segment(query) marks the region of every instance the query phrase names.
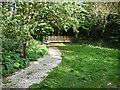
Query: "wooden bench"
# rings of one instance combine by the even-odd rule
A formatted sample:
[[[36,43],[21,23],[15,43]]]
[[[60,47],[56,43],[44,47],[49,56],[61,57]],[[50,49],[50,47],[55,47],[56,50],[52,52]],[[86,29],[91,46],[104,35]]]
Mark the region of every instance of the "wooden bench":
[[[48,36],[46,40],[46,44],[48,41],[49,43],[52,42],[72,42],[73,40],[73,36]]]

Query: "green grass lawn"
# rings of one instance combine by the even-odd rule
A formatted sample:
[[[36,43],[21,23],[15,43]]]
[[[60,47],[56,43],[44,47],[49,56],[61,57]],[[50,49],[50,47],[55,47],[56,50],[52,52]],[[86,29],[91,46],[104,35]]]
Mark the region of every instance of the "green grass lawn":
[[[118,50],[111,49],[105,48],[96,47],[89,45],[76,45],[62,44],[57,48],[59,48],[62,54],[62,63],[57,67],[51,72],[49,73],[48,77],[44,79],[45,80],[39,83],[41,84],[34,84],[31,86],[29,87],[36,88],[116,88],[118,85]]]

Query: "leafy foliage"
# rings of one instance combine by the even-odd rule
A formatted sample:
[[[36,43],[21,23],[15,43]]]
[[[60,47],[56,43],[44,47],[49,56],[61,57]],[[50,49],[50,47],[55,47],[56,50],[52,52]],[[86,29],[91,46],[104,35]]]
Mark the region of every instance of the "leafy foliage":
[[[14,63],[14,67],[17,68],[19,68],[20,64],[17,62],[18,63]]]
[[[3,84],[10,83],[13,81],[3,80],[2,82]]]
[[[43,48],[38,48],[34,46],[30,47],[28,47],[27,50],[27,59],[28,57],[30,61],[35,61],[39,58],[47,54],[48,54],[48,50]]]
[[[2,70],[3,68],[2,73],[3,71],[2,75],[5,76],[12,75],[13,73],[14,72],[19,69],[22,69],[28,67],[30,63],[30,61],[34,61],[39,58],[46,54],[48,54],[48,53],[47,49],[44,49],[40,48],[33,46],[35,47],[27,47],[27,57],[25,60],[23,57],[23,53],[21,49],[22,48],[17,49],[15,52],[15,49],[13,53],[13,51],[8,52],[8,51],[2,53],[2,63],[3,67]]]
[[[99,3],[97,2],[92,3],[86,2],[87,3],[73,2],[63,2],[59,3],[53,2],[35,2],[25,3],[21,2],[20,4],[17,4],[17,12],[13,14],[10,18],[11,10],[10,12],[8,8],[5,4],[7,3],[3,3],[3,10],[2,8],[3,16],[3,26],[2,24],[3,30],[3,34],[7,37],[13,38],[18,40],[28,40],[33,39],[31,38],[42,40],[40,41],[45,42],[45,38],[52,32],[56,35],[60,35],[61,34],[60,32],[64,30],[65,31],[67,32],[70,28],[73,30],[75,37],[75,41],[78,41],[80,36],[81,39],[83,39],[100,40],[102,39],[106,41],[110,41],[109,40],[105,40],[115,36],[116,38],[116,34],[114,35],[109,34],[110,31],[108,26],[110,22],[108,19],[109,15],[111,14],[112,16],[117,15],[118,15],[118,2],[106,2],[108,3],[100,2]],[[118,26],[119,26],[118,22],[116,18],[114,18],[114,21],[116,22],[112,22],[112,26],[114,24],[116,28],[113,28],[116,30],[113,32],[119,32],[117,31],[116,31]],[[110,40],[112,44],[113,40]],[[106,37],[103,36],[108,36],[108,38]],[[57,33],[57,34],[55,33],[56,31]],[[8,18],[9,16],[9,20]]]
[[[14,72],[18,69],[27,67],[28,65],[29,67],[29,61],[27,58],[26,60],[23,58],[22,57],[20,54],[20,53],[11,52],[7,53],[9,52],[4,52],[2,55],[3,60],[2,61],[3,69],[2,67],[3,71],[3,76],[6,76],[14,74],[12,73]],[[27,63],[26,64],[26,62],[27,62]]]
[[[45,42],[46,38],[50,33],[50,31],[53,31],[53,29],[49,24],[45,23],[44,22],[39,24],[39,22],[36,22],[35,25],[33,23],[33,29],[31,31],[31,35],[37,40],[41,40],[39,41]]]
[[[17,50],[20,46],[21,45],[21,41],[9,38],[4,38],[6,37],[2,36],[3,37],[2,42],[3,53],[6,49],[9,53],[9,51],[13,51]]]
[[[102,40],[110,44],[113,43],[114,43],[115,46],[118,46],[118,42],[113,42],[114,39],[110,38],[113,37],[117,37],[116,39],[116,41],[119,36],[118,35],[118,30],[119,32],[118,27],[119,29],[118,16],[119,16],[118,13],[118,2],[109,2],[105,3],[101,2],[102,3],[98,2],[100,3],[95,2],[97,3],[93,2],[95,3],[87,3],[87,5],[88,5],[86,9],[88,10],[90,14],[90,19],[91,17],[89,24],[89,29],[87,33],[88,39],[94,40],[95,41]],[[113,31],[115,32],[113,35]]]

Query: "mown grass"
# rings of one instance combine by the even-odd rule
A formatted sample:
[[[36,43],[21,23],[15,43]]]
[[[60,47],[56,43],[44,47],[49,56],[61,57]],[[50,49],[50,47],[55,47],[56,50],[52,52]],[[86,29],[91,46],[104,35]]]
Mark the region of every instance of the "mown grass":
[[[118,84],[118,50],[111,49],[105,48],[96,47],[89,45],[84,45],[86,44],[80,45],[72,45],[66,44],[68,45],[63,45],[58,47],[60,50],[62,54],[62,63],[51,72],[49,74],[47,78],[39,84],[34,84],[29,88],[116,88]]]

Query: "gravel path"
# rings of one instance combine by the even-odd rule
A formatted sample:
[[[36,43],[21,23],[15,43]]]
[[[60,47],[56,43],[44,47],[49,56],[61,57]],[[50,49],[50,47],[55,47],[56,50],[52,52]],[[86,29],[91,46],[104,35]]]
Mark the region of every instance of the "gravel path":
[[[61,62],[62,58],[61,59],[61,54],[57,47],[49,47],[49,55],[45,56],[44,58],[40,58],[36,61],[30,63],[30,66],[25,69],[21,69],[21,70],[15,73],[16,74],[6,78],[7,80],[12,81],[11,83],[3,84],[2,83],[2,88],[27,88],[31,85],[35,83],[40,83],[40,80],[41,82],[44,78],[42,77],[46,77],[48,75],[47,72],[49,72]]]

